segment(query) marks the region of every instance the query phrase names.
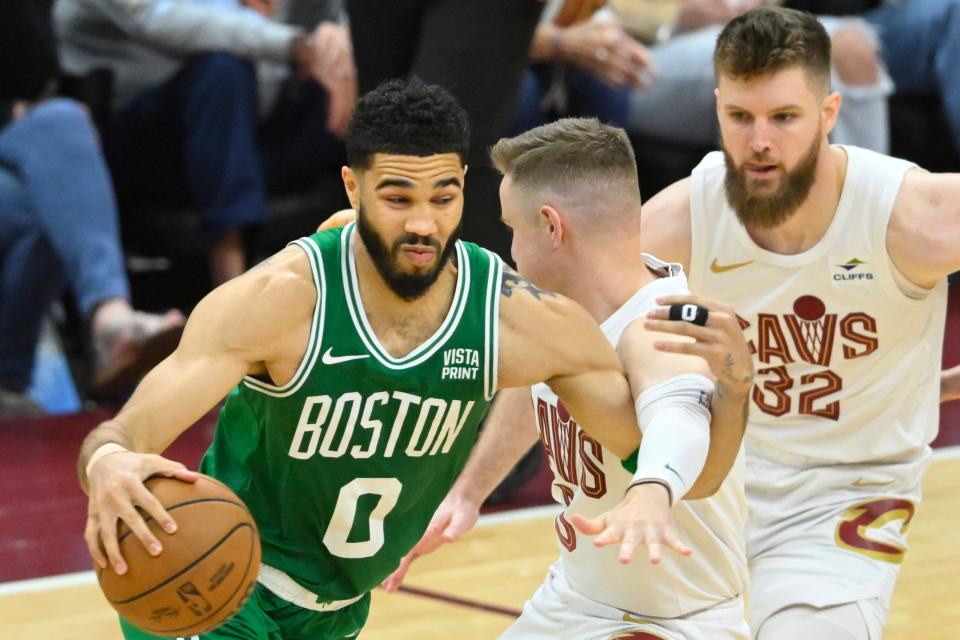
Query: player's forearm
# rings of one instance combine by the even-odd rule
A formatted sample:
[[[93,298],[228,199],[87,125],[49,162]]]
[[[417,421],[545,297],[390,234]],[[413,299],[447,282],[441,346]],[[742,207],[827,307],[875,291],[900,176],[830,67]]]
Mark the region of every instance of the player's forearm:
[[[478,505],[482,504],[537,441],[536,433],[526,431],[511,438],[503,433],[508,430],[496,425],[488,425],[481,436],[470,459],[451,490],[465,500]]]
[[[953,400],[960,399],[960,365],[941,371],[941,402],[949,401]]]
[[[710,426],[710,446],[703,470],[686,496],[687,499],[700,499],[712,496],[719,489],[735,462],[739,452],[746,425],[748,410],[749,392],[737,393],[732,392],[722,382],[718,380],[712,403],[712,416]]]
[[[478,440],[467,463],[450,492],[469,502],[474,503],[479,507],[537,441],[538,437],[530,404],[529,390],[511,389],[502,392],[488,416]]]
[[[581,428],[602,445],[622,459],[629,457],[640,446],[640,431],[637,425],[632,392],[628,383],[622,372],[618,370],[592,372],[552,379],[548,383]]]

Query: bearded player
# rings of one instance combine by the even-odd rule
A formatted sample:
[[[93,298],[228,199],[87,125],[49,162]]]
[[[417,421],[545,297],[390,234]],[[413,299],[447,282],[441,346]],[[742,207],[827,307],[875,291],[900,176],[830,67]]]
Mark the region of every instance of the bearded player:
[[[371,589],[384,579],[417,541],[470,453],[478,424],[496,390],[546,381],[593,437],[619,456],[627,456],[639,443],[629,387],[615,353],[588,314],[573,302],[539,289],[504,267],[493,253],[456,239],[461,221],[468,128],[464,112],[445,90],[416,81],[393,81],[366,95],[358,104],[347,137],[349,165],[342,172],[350,203],[360,214],[356,225],[300,239],[259,267],[214,290],[194,309],[178,349],[148,375],[116,417],[103,423],[85,439],[78,462],[81,481],[90,496],[85,539],[95,562],[123,574],[128,570],[117,543],[117,522],[123,520],[151,553],[163,557],[160,543],[145,524],[141,509],[170,533],[177,525],[142,483],[153,474],[194,481],[196,474],[159,454],[182,432],[227,396],[201,469],[228,484],[251,509],[262,538],[263,564],[255,592],[237,615],[202,640],[282,638],[340,639],[357,636],[367,616]],[[121,620],[126,639],[152,637]]]
[[[755,352],[756,378],[746,436],[748,521],[747,546],[751,572],[749,607],[752,632],[761,640],[879,640],[896,580],[907,549],[906,535],[921,496],[921,480],[938,426],[939,374],[946,305],[946,275],[960,268],[960,174],[931,174],[907,162],[853,147],[830,145],[826,139],[841,108],[839,95],[830,91],[830,39],[811,15],[780,8],[757,8],[730,22],[720,34],[715,51],[716,92],[723,151],[707,155],[690,177],[666,189],[644,206],[644,249],[688,267],[691,291],[736,307]],[[682,332],[696,337],[699,331],[685,324]]]
[[[501,187],[502,219],[513,232],[512,253],[519,271],[540,287],[555,290],[581,303],[598,323],[625,366],[643,435],[635,468],[628,472],[614,455],[581,430],[558,397],[543,385],[503,391],[488,419],[478,446],[419,544],[385,586],[396,589],[412,559],[458,537],[476,521],[483,500],[539,436],[554,475],[553,496],[566,507],[555,522],[561,555],[514,625],[501,637],[513,640],[648,638],[699,640],[747,640],[743,598],[748,578],[742,531],[746,519],[742,457],[729,474],[706,476],[700,473],[708,456],[726,450],[731,460],[737,457],[751,382],[751,358],[734,312],[723,305],[698,306],[689,294],[681,267],[636,252],[640,244],[640,199],[634,155],[625,132],[588,119],[564,119],[499,142],[490,155],[504,176]],[[685,320],[702,333],[697,341],[675,341],[655,328]],[[647,545],[649,562],[626,563],[628,556],[610,544],[624,540],[631,546]],[[676,320],[647,320],[647,313],[670,304]],[[625,533],[627,522],[640,518],[640,536]],[[655,344],[669,341],[680,353],[657,351]],[[623,514],[622,508],[636,500],[645,506]],[[661,544],[675,552],[661,554]]]

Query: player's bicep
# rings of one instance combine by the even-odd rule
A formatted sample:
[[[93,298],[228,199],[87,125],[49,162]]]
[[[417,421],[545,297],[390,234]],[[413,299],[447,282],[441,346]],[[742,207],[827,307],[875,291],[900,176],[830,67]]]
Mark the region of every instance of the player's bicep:
[[[696,342],[692,338],[648,330],[643,327],[643,319],[637,319],[624,330],[617,348],[617,353],[624,368],[634,396],[638,396],[644,390],[666,381],[675,376],[691,373],[700,374],[712,379],[708,364],[704,359],[690,355],[662,351],[655,348],[656,342]]]
[[[189,318],[179,345],[174,352],[147,374],[117,417],[143,449],[149,451],[162,451],[181,433],[217,404],[246,374],[250,366],[247,356],[242,350],[226,348],[222,338],[224,331],[229,331],[229,323],[223,309],[217,304],[219,296],[208,297],[197,306]]]

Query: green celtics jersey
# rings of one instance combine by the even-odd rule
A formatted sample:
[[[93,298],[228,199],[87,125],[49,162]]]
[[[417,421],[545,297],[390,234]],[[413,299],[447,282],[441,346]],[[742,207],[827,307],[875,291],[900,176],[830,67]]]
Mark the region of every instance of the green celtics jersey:
[[[381,345],[368,322],[359,293],[353,247],[359,240],[353,224],[341,229],[324,232],[294,242],[309,256],[318,299],[305,356],[290,382],[278,387],[248,376],[228,397],[219,417],[214,441],[201,463],[201,469],[230,485],[251,509],[260,529],[265,564],[284,572],[325,601],[345,600],[369,591],[385,578],[417,541],[467,459],[476,438],[476,430],[495,392],[497,377],[499,295],[502,266],[497,256],[475,245],[459,241],[456,246],[457,280],[450,308],[435,334],[404,357],[392,357]]]

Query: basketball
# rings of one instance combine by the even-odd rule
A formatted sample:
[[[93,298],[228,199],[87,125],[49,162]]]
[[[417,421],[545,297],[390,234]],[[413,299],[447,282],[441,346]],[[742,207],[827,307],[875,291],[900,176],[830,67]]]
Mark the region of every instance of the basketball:
[[[260,543],[256,526],[246,506],[228,487],[208,476],[203,476],[194,484],[163,477],[150,478],[144,483],[178,524],[175,534],[167,534],[151,517],[146,517],[147,523],[164,548],[158,556],[152,556],[124,523],[120,524],[118,535],[120,549],[128,565],[127,574],[119,575],[110,568],[97,568],[98,581],[106,598],[119,614],[140,629],[158,635],[187,637],[206,632],[223,623],[238,611],[252,592],[260,567]]]

